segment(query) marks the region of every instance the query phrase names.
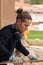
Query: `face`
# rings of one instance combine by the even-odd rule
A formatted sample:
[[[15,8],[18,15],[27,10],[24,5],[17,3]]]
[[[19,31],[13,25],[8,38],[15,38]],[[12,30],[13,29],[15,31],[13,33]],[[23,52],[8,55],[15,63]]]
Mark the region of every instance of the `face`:
[[[23,22],[19,19],[17,22],[17,23],[16,27],[18,31],[22,33],[26,30],[27,30],[31,23],[31,20],[30,19],[26,19],[25,22]]]

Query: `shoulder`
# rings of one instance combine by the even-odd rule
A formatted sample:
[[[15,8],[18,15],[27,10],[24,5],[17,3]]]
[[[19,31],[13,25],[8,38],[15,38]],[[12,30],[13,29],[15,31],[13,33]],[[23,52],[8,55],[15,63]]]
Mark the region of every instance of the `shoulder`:
[[[11,25],[6,25],[8,26],[4,26],[1,30],[1,31],[4,30],[9,29],[13,26]]]
[[[4,27],[0,30],[0,35],[9,35],[11,33],[12,29],[12,25],[8,25]]]

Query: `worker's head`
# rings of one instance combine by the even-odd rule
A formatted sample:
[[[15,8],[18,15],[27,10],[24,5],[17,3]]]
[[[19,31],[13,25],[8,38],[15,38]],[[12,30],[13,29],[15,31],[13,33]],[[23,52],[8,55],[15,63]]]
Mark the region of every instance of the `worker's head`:
[[[24,31],[28,29],[28,26],[30,26],[32,19],[29,13],[25,11],[21,10],[23,9],[18,9],[17,11],[16,24],[16,28],[17,28],[19,32],[23,33]]]

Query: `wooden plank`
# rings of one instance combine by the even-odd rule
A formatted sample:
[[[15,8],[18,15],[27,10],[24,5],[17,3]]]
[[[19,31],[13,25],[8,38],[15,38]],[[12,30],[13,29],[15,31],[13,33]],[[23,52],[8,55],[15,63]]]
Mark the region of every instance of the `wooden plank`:
[[[43,59],[39,60],[33,60],[29,61],[31,60],[27,61],[21,62],[21,64],[31,62],[29,63],[38,62],[43,62]],[[7,61],[3,61],[5,62],[0,62],[0,64],[5,64],[10,63],[17,64],[17,62],[13,61],[15,62]],[[20,64],[19,62],[18,64]]]

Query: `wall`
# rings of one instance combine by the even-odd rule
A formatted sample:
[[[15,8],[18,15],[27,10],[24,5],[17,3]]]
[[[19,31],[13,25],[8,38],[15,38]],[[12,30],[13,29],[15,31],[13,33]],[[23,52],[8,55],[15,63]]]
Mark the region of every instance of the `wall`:
[[[3,26],[7,26],[6,25],[14,23],[15,19],[15,15],[14,6],[15,0],[1,0],[1,29]]]

